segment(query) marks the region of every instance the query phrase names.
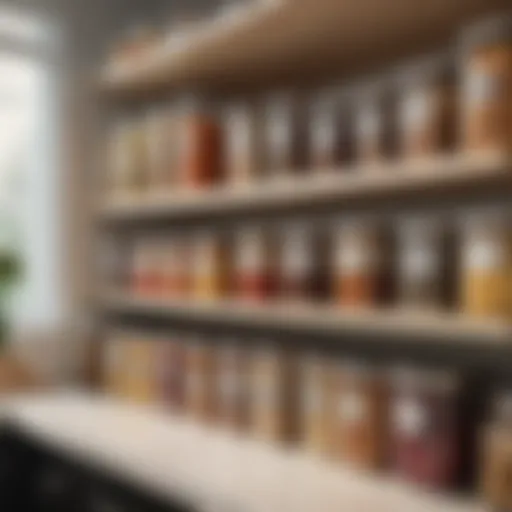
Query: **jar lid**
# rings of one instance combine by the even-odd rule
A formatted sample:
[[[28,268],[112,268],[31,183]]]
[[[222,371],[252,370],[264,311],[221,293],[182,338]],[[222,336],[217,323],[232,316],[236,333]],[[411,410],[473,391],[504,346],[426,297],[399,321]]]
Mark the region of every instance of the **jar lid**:
[[[461,31],[459,38],[459,44],[462,49],[468,51],[483,46],[496,45],[512,42],[512,12],[504,12],[473,23]]]
[[[451,371],[442,369],[434,370],[429,370],[422,368],[412,367],[398,367],[391,370],[390,378],[392,385],[396,388],[407,390],[413,390],[432,391],[442,393],[451,393],[456,391],[460,385],[460,380],[457,374]]]

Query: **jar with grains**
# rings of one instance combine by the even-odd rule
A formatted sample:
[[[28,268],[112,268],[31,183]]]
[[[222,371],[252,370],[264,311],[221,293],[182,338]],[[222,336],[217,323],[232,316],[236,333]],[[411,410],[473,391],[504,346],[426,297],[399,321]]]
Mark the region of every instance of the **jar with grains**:
[[[337,223],[334,245],[334,294],[338,303],[344,307],[371,307],[389,302],[393,295],[393,277],[392,260],[393,246],[392,239],[387,230],[372,222],[351,220]]]
[[[155,373],[155,365],[156,361],[155,354],[155,346],[153,340],[138,338],[134,338],[127,341],[128,397],[132,400],[138,403],[154,403],[155,399],[157,395]]]
[[[226,178],[233,186],[243,186],[255,181],[260,177],[262,170],[261,154],[262,150],[260,115],[256,107],[247,102],[229,106],[225,114],[224,152],[227,174]]]
[[[235,291],[238,298],[257,301],[263,301],[276,296],[278,289],[278,246],[275,235],[267,227],[256,225],[250,225],[236,235],[235,242]]]
[[[342,91],[329,91],[321,93],[321,97],[313,103],[311,110],[309,139],[310,145],[310,156],[309,160],[312,167],[319,170],[333,170],[337,167],[352,163],[354,149],[354,135],[352,127],[352,114],[350,102],[350,96]]]
[[[399,102],[398,123],[398,143],[402,156],[406,158],[417,158],[428,157],[438,153],[454,150],[457,136],[457,124],[455,90],[455,66],[450,60],[444,57],[432,57],[410,66],[400,72],[399,82],[402,95]]]
[[[297,400],[296,363],[290,355],[272,348],[261,348],[252,355],[251,368],[251,406],[250,421],[254,435],[259,438],[272,442],[280,441],[285,442],[290,442],[295,440],[297,436]]]
[[[193,252],[192,256],[193,262],[193,297],[200,300],[218,300],[226,297],[231,292],[231,278],[230,274],[231,268],[230,254],[228,241],[223,233],[215,232],[201,232],[196,235],[193,244]]]
[[[476,317],[510,318],[512,314],[512,232],[509,212],[493,210],[469,213],[464,220],[461,265],[461,308],[463,313]]]
[[[209,422],[215,419],[216,415],[216,403],[215,382],[216,376],[215,359],[215,355],[212,347],[200,342],[192,341],[185,345],[186,368],[185,389],[185,407],[189,415],[202,421]]]
[[[222,141],[220,124],[212,104],[195,97],[190,97],[177,107],[177,120],[176,131],[178,135],[178,169],[179,180],[186,187],[194,189],[208,187],[219,183],[222,178]]]
[[[331,445],[331,451],[340,459],[348,463],[361,468],[370,470],[377,469],[386,462],[387,432],[387,425],[386,418],[388,398],[387,391],[384,381],[372,368],[361,364],[351,363],[340,363],[334,366],[332,374],[330,416],[329,420]]]
[[[283,299],[294,301],[319,300],[327,297],[329,282],[329,272],[327,242],[325,234],[321,232],[320,228],[310,223],[296,222],[284,226],[282,237],[280,265],[280,293]]]
[[[472,152],[499,151],[510,151],[512,143],[512,13],[508,12],[479,22],[465,29],[460,36],[460,43],[462,56],[463,80],[462,130],[464,150]]]
[[[326,360],[318,356],[309,355],[300,360],[300,422],[302,443],[307,450],[317,453],[324,454],[328,453],[330,448],[329,427],[330,366]]]
[[[449,488],[458,482],[462,468],[461,461],[462,454],[461,445],[462,436],[461,409],[461,384],[457,375],[450,372],[440,371],[431,371],[401,368],[393,371],[391,379],[392,386],[391,403],[391,435],[392,443],[391,458],[392,468],[402,477],[426,486],[437,488]]]
[[[186,373],[184,344],[176,337],[172,339],[163,339],[157,342],[156,348],[156,381],[158,401],[162,405],[176,411],[182,410],[184,405],[185,379]]]
[[[436,309],[445,309],[453,305],[456,286],[455,257],[455,245],[454,234],[440,220],[433,218],[412,218],[402,223],[399,229],[398,286],[398,298],[402,306],[406,307]]]
[[[248,354],[238,347],[228,344],[219,347],[217,358],[217,387],[218,419],[220,423],[238,430],[243,430],[247,428],[249,423],[249,404],[248,387],[249,371],[249,359]]]
[[[165,244],[165,257],[163,263],[163,281],[164,295],[171,298],[182,298],[190,295],[191,283],[191,275],[190,248],[188,244],[188,240],[183,236],[174,234]]]
[[[512,488],[509,477],[512,473],[512,393],[508,392],[500,396],[493,419],[485,428],[483,440],[483,470],[481,476],[481,486],[486,502],[496,510],[510,510],[512,506]]]
[[[306,159],[307,155],[307,135],[304,120],[304,111],[302,101],[298,96],[290,94],[279,94],[269,98],[265,111],[265,150],[266,158],[265,173],[271,178],[280,178],[287,175],[293,175],[300,171],[304,171],[307,165]]]

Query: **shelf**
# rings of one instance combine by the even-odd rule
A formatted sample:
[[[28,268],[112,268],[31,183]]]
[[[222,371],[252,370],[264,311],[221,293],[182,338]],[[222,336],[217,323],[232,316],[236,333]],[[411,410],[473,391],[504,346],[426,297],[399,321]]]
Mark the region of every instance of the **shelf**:
[[[166,300],[134,297],[124,293],[110,293],[103,296],[102,305],[107,311],[124,314],[146,315],[163,318],[175,318],[196,322],[210,322],[231,324],[237,326],[299,333],[313,335],[327,335],[340,338],[349,335],[368,335],[375,338],[375,342],[379,343],[383,337],[393,337],[414,345],[426,338],[448,344],[463,345],[512,346],[512,324],[497,320],[475,320],[456,314],[399,310],[389,310],[377,311],[359,310],[347,311],[332,307],[291,304],[257,304],[234,301],[207,302]]]
[[[222,188],[200,192],[182,192],[178,193],[124,196],[107,200],[99,209],[99,215],[102,219],[112,221],[136,221],[160,218],[180,220],[187,217],[201,217],[208,218],[213,215],[233,215],[241,213],[304,208],[332,203],[339,207],[344,205],[391,198],[428,196],[434,198],[445,194],[471,190],[479,193],[490,187],[499,191],[512,185],[512,169],[510,158],[501,154],[440,157],[432,159],[407,163],[389,163],[336,171],[314,171],[310,176],[299,179],[274,181],[241,188]]]
[[[313,457],[296,450],[285,449],[225,432],[219,429],[203,427],[177,415],[160,412],[150,407],[122,404],[110,399],[77,394],[73,395],[52,395],[36,398],[19,398],[3,405],[4,415],[28,436],[87,465],[102,468],[103,472],[171,501],[180,499],[199,512],[235,510],[242,512],[329,512],[369,510],[388,512],[485,512],[486,508],[478,502],[431,494],[386,477],[361,473]]]
[[[408,0],[360,0],[356,2],[337,2],[330,0],[292,0],[268,1],[256,2],[235,15],[206,22],[189,37],[168,45],[131,68],[105,69],[100,80],[101,89],[115,95],[136,95],[157,92],[168,93],[172,88],[253,86],[284,83],[336,75],[340,76],[381,65],[387,61],[452,42],[456,30],[467,21],[508,7],[508,0],[430,0],[426,2],[412,2]]]

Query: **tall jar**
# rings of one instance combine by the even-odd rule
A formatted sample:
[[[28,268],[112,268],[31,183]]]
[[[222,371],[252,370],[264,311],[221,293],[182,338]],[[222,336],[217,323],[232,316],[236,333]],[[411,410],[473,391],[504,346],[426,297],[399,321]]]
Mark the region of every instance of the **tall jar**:
[[[165,296],[172,298],[182,298],[190,296],[192,267],[190,259],[191,253],[190,241],[182,235],[173,234],[171,238],[165,243],[165,258],[163,262],[163,268],[164,292]]]
[[[487,19],[465,29],[462,33],[460,39],[462,58],[463,85],[462,124],[463,147],[465,151],[475,152],[496,151],[510,151],[512,141],[512,14],[503,13],[496,17]]]
[[[162,261],[162,250],[163,244],[162,239],[158,236],[147,236],[137,240],[134,251],[133,266],[133,275],[132,279],[133,287],[133,291],[137,294],[148,296],[156,296],[161,293],[163,286]]]
[[[184,405],[185,379],[186,373],[184,344],[177,338],[159,340],[156,346],[156,376],[158,400],[161,405],[174,411],[180,411]]]
[[[157,397],[157,393],[155,373],[156,360],[155,347],[154,341],[143,338],[134,338],[127,341],[128,347],[127,367],[128,375],[128,395],[130,399],[136,402],[145,404],[154,403]]]
[[[109,336],[105,341],[103,348],[103,389],[109,394],[119,397],[123,396],[123,391],[125,384],[125,363],[126,349],[125,340],[119,334]]]
[[[340,363],[333,368],[331,404],[330,408],[331,448],[336,457],[348,463],[361,468],[371,470],[378,469],[386,460],[387,425],[386,424],[387,400],[387,392],[383,380],[372,368],[356,363]]]
[[[350,220],[338,222],[335,228],[334,259],[333,263],[335,280],[334,285],[334,293],[337,303],[344,307],[373,307],[388,302],[393,293],[392,286],[392,243],[388,233],[379,226],[371,222]]]
[[[429,371],[414,369],[397,369],[392,373],[391,422],[391,437],[392,441],[391,462],[393,470],[405,479],[427,486],[437,488],[447,488],[453,486],[459,479],[461,469],[461,402],[460,398],[461,386],[459,378],[453,373],[441,371]]]
[[[468,214],[464,220],[461,265],[461,310],[467,315],[476,317],[505,318],[510,318],[512,314],[512,233],[509,213],[500,211],[486,211]]]

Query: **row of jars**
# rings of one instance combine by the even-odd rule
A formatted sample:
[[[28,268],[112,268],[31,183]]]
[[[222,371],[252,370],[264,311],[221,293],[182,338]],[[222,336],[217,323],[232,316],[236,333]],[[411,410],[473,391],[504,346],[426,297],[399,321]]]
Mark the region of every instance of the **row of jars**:
[[[512,17],[501,16],[468,29],[460,36],[458,61],[452,56],[430,57],[385,76],[342,89],[323,91],[313,98],[306,98],[305,94],[282,92],[265,101],[243,100],[226,108],[197,96],[187,98],[175,105],[156,107],[146,115],[118,123],[111,132],[109,155],[109,181],[113,190],[121,192],[147,190],[161,192],[166,189],[207,187],[223,182],[241,184],[267,177],[272,178],[298,173],[313,172],[362,164],[362,171],[375,169],[371,164],[390,157],[420,158],[451,150],[478,152],[510,149],[512,138],[512,73],[509,63],[512,58]]]
[[[328,359],[316,354],[293,354],[268,342],[246,348],[229,341],[213,344],[191,337],[153,338],[116,334],[106,341],[106,392],[139,403],[156,404],[177,413],[184,413],[199,421],[246,433],[268,442],[293,443],[315,454],[331,458],[364,470],[389,470],[413,482],[437,488],[446,488],[469,482],[468,474],[473,474],[475,448],[482,440],[476,433],[476,420],[465,399],[468,388],[458,374],[445,370],[429,370],[412,367],[381,368],[360,362]],[[512,455],[505,456],[490,444],[485,460],[485,485],[491,495],[496,478],[506,478],[507,465],[502,461],[512,462]],[[492,476],[487,474],[499,463]],[[512,433],[509,423],[508,440]],[[489,427],[489,435],[495,431]]]
[[[343,307],[376,307],[392,305],[461,312],[474,317],[507,318],[512,317],[512,231],[509,214],[500,210],[469,211],[460,222],[451,223],[447,216],[410,218],[397,226],[374,219],[341,219],[331,224],[292,222],[278,226],[248,225],[235,232],[215,230],[179,234],[142,236],[116,248],[124,264],[113,261],[115,286],[128,286],[133,293],[151,297],[202,300],[231,299],[262,301],[280,300],[339,305]]]

